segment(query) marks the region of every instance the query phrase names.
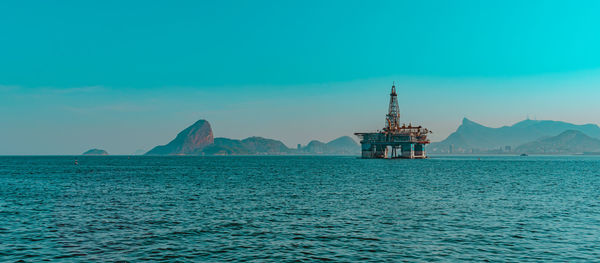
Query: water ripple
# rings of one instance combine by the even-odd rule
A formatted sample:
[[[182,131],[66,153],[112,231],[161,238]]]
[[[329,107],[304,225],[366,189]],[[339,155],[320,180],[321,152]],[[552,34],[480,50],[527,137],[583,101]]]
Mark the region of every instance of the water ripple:
[[[347,157],[79,157],[0,157],[0,247],[0,261],[183,261],[196,262],[249,261],[260,262],[333,261],[476,261],[523,262],[554,261],[560,262],[595,261],[600,257],[600,159],[596,157],[537,157],[523,158],[501,157],[451,157],[412,161],[364,160]],[[79,165],[73,165],[73,158],[79,159]]]

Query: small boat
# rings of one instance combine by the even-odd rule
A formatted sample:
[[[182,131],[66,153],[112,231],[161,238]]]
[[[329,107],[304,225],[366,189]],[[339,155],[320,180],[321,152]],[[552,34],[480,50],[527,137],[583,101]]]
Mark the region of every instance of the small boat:
[[[519,156],[528,156],[528,154],[524,153]]]

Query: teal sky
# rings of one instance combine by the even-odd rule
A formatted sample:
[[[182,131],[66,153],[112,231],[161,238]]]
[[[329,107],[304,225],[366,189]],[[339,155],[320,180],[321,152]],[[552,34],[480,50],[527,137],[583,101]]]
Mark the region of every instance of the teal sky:
[[[600,1],[185,1],[2,1],[0,8],[0,154],[78,154],[92,147],[100,147],[114,154],[127,154],[168,142],[179,131],[201,117],[210,121],[216,136],[238,138],[256,135],[283,140],[289,147],[315,139],[325,141],[358,131],[382,128],[392,80],[398,84],[403,121],[422,124],[434,130],[433,140],[441,140],[456,128],[463,117],[494,127],[511,124],[527,117],[568,121],[575,123],[600,123]]]

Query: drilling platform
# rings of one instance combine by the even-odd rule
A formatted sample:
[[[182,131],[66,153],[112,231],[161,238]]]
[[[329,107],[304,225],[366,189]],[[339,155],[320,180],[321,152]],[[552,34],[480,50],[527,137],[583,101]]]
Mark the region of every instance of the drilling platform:
[[[386,158],[419,159],[423,159],[427,158],[425,149],[425,145],[431,143],[427,136],[432,132],[421,126],[404,125],[400,126],[400,114],[395,84],[394,82],[390,95],[389,110],[386,119],[385,127],[381,130],[376,132],[363,132],[355,133],[356,136],[359,137],[362,151],[361,157],[367,159],[378,158],[382,159]]]

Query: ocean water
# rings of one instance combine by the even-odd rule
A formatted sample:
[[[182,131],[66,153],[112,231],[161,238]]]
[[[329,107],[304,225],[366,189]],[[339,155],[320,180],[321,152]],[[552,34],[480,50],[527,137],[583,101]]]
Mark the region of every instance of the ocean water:
[[[426,160],[365,160],[348,157],[273,156],[221,157],[0,157],[0,262],[79,261],[201,261],[212,262],[235,261],[276,262],[329,260],[342,262],[355,261],[488,261],[501,262],[578,261],[587,262],[600,260],[600,157],[436,157]]]

